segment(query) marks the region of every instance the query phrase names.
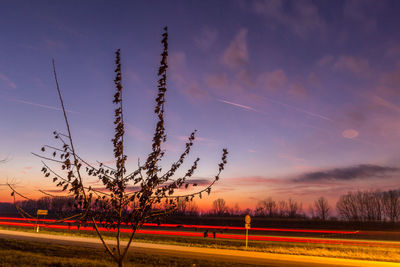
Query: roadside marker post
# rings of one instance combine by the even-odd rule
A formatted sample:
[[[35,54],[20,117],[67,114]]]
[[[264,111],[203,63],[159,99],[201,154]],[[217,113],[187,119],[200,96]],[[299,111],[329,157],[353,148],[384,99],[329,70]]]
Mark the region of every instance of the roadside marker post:
[[[38,209],[37,212],[36,225],[35,229],[36,227],[36,232],[40,232],[39,231],[38,219],[39,215],[48,215],[48,210],[44,210]]]
[[[250,229],[251,218],[250,215],[246,215],[245,217],[245,221],[246,235],[246,251],[248,247],[248,229]]]

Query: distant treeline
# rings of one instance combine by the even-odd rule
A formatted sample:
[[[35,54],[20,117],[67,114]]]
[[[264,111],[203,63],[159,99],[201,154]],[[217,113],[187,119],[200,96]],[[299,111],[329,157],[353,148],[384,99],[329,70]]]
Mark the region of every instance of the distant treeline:
[[[400,215],[400,190],[391,190],[383,192],[377,191],[364,191],[350,192],[344,195],[342,195],[336,204],[337,211],[341,219],[349,221],[359,221],[363,222],[378,221],[386,221],[395,222],[399,221]]]
[[[290,198],[287,200],[276,201],[271,198],[259,201],[254,209],[240,209],[237,203],[230,208],[224,199],[220,198],[214,201],[211,209],[207,212],[201,212],[195,202],[182,200],[178,201],[177,210],[171,215],[182,216],[213,216],[222,217],[251,215],[257,217],[281,219],[287,218],[294,219],[309,219],[326,221],[327,220],[335,221],[339,220],[351,222],[400,222],[400,190],[390,190],[386,191],[360,191],[350,192],[341,196],[333,208],[324,197],[318,198],[304,211],[302,202],[297,201]],[[43,197],[37,200],[30,200],[18,201],[16,204],[30,214],[35,214],[37,209],[48,209],[50,214],[58,215],[76,212],[73,197]],[[15,205],[8,203],[0,203],[0,213],[16,213]],[[160,205],[159,209],[163,209]]]

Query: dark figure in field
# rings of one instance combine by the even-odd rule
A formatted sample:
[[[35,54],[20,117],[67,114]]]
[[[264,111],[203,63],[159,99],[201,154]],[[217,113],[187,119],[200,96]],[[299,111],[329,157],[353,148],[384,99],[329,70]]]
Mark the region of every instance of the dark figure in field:
[[[204,238],[208,237],[208,231],[207,229],[204,233]]]

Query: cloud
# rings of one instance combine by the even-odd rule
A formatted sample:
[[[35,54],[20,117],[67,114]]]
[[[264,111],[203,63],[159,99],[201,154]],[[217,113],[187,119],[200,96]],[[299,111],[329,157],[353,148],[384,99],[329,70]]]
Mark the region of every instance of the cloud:
[[[189,98],[196,100],[196,99],[199,100],[209,99],[210,97],[209,93],[207,91],[200,87],[198,83],[196,82],[192,82],[186,86],[186,89],[182,90]]]
[[[192,178],[194,179],[189,179],[185,181],[191,184],[195,184],[198,186],[206,186],[210,184],[210,181],[206,179],[200,178]],[[126,187],[126,192],[136,192],[140,190],[142,188],[139,186],[132,185]],[[105,192],[109,192],[109,190],[102,186],[98,187],[93,187],[93,189],[98,191]],[[179,189],[183,189],[185,188],[184,186]]]
[[[195,139],[195,141],[204,142],[215,142],[215,140],[207,138],[196,136]],[[187,136],[173,136],[177,139],[185,142],[188,142],[188,138],[190,137]]]
[[[304,86],[304,85],[298,82],[291,84],[291,88],[288,93],[295,97],[299,98],[303,98],[307,96],[307,90]]]
[[[396,69],[390,72],[384,73],[380,79],[378,87],[379,90],[384,93],[393,96],[398,96],[399,94],[400,80],[400,64],[399,67]]]
[[[398,43],[394,44],[393,42],[392,44],[390,44],[386,51],[385,55],[388,57],[400,57],[400,44]]]
[[[151,135],[136,127],[129,123],[126,123],[127,127],[126,132],[128,135],[128,136],[132,137],[137,140],[143,142],[148,143],[150,139],[151,141],[152,136]]]
[[[315,72],[311,72],[308,76],[307,83],[312,86],[320,87],[321,86],[321,82],[319,78]]]
[[[394,104],[393,104],[386,100],[378,96],[372,96],[372,100],[375,105],[381,106],[396,112],[400,113],[400,107]]]
[[[384,1],[377,1],[365,0],[361,1],[355,0],[348,0],[344,2],[343,12],[345,19],[350,20],[350,25],[354,25],[354,23],[357,23],[357,29],[360,29],[367,33],[368,32],[375,31],[377,28],[377,20],[376,16],[378,12],[378,10],[382,7],[382,3],[378,3]]]
[[[256,1],[252,2],[252,8],[255,13],[262,15],[267,19],[267,25],[273,25],[277,29],[276,25],[285,27],[297,35],[303,38],[314,32],[323,33],[326,28],[326,23],[323,18],[319,14],[319,9],[310,1],[306,1],[298,0],[294,1],[280,0],[270,0],[268,1],[265,0],[261,1]]]
[[[326,55],[324,56],[318,60],[317,60],[316,64],[320,67],[321,67],[325,66],[331,63],[334,59],[335,58],[331,55]]]
[[[199,48],[203,50],[207,50],[214,44],[218,37],[218,29],[206,27],[201,30],[200,35],[195,37],[194,39],[195,43]]]
[[[222,58],[222,62],[227,66],[230,68],[235,68],[247,65],[249,58],[246,37],[247,39],[247,29],[242,28],[239,32],[224,52]]]
[[[333,69],[337,71],[349,71],[358,76],[365,76],[369,75],[371,71],[369,63],[367,59],[362,58],[358,58],[351,56],[340,56],[334,64]]]
[[[16,84],[12,81],[5,75],[1,73],[0,74],[0,80],[4,81],[8,87],[13,88],[11,89],[15,89],[17,88]]]
[[[126,188],[126,192],[135,192],[139,190],[140,190],[140,186],[127,186]],[[92,189],[97,191],[104,192],[110,192],[110,190],[102,186],[98,187],[92,187]]]
[[[193,178],[195,179],[190,179],[186,181],[192,184],[197,184],[197,186],[202,186],[211,184],[209,183],[211,182],[207,179],[201,178]]]
[[[169,60],[169,64],[171,71],[171,75],[172,79],[176,84],[180,92],[186,96],[191,100],[204,100],[210,97],[208,92],[199,86],[198,82],[193,78],[186,65],[186,54],[183,52],[175,52],[171,54]]]
[[[288,181],[286,180],[288,179],[268,178],[267,178],[259,176],[252,176],[248,177],[239,177],[229,178],[229,184],[232,185],[246,185],[250,186],[253,185],[257,186],[261,186],[264,184],[270,185],[271,184],[282,184]]]
[[[208,75],[204,78],[204,82],[205,82],[207,86],[218,89],[226,89],[229,83],[226,74],[216,74],[214,75]]]
[[[186,54],[183,52],[172,52],[174,53],[170,53],[168,60],[168,65],[170,69],[172,72],[181,71],[181,70],[186,68]]]
[[[242,69],[235,75],[237,82],[234,83],[236,83],[238,82],[242,84],[247,87],[251,88],[255,86],[256,85],[253,78],[252,79],[251,74],[249,71]]]
[[[356,138],[359,134],[359,132],[353,129],[347,129],[343,131],[342,134],[343,137],[350,139]]]
[[[63,50],[68,47],[67,46],[64,42],[60,41],[53,40],[49,39],[44,39],[44,44],[47,48],[52,49]]]
[[[279,69],[278,69],[271,72],[266,72],[260,75],[257,80],[259,85],[265,88],[269,91],[274,91],[281,88],[286,85],[287,81],[287,78],[283,70]]]
[[[375,165],[369,164],[363,164],[349,167],[339,168],[330,169],[323,171],[310,172],[300,175],[291,181],[298,182],[311,182],[334,181],[347,181],[359,179],[377,178],[378,177],[382,178],[390,175],[394,173],[399,171],[399,168],[384,166]]]

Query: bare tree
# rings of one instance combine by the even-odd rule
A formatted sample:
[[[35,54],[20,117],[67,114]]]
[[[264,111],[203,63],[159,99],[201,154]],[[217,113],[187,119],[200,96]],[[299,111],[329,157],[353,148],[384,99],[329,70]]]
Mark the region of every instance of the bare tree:
[[[378,191],[359,191],[355,192],[350,192],[345,195],[341,196],[336,205],[339,214],[343,219],[351,221],[381,221],[383,212],[382,193]]]
[[[278,207],[275,201],[270,197],[267,198],[267,199],[260,201],[257,205],[256,210],[257,214],[261,215],[262,216],[275,217],[278,212]]]
[[[279,217],[286,217],[288,214],[288,205],[286,201],[283,200],[278,202],[278,206],[277,208],[278,212],[277,212]]]
[[[187,204],[186,213],[184,214],[188,215],[193,216],[198,216],[199,214],[199,210],[198,206],[194,200],[192,201],[187,202],[188,206]]]
[[[398,190],[390,190],[386,192],[383,192],[382,197],[382,202],[384,215],[392,222],[399,220],[400,214],[400,191]]]
[[[345,220],[352,221],[356,221],[360,220],[359,210],[357,206],[357,202],[355,197],[353,193],[350,192],[344,195],[341,195],[337,203],[336,202],[336,207],[340,217]]]
[[[175,209],[174,214],[179,215],[189,215],[194,216],[198,215],[198,207],[194,200],[188,201],[182,198],[180,198],[177,202],[176,211]]]
[[[228,208],[224,199],[220,198],[219,198],[213,201],[213,213],[216,215],[225,215],[227,213],[228,209]]]
[[[328,217],[330,213],[330,208],[328,202],[326,198],[322,196],[323,197],[321,197],[314,201],[314,207],[313,211],[315,211],[315,216],[316,216],[322,220],[325,221]]]
[[[242,215],[242,211],[241,210],[238,203],[234,203],[236,204],[233,207],[229,208],[228,207],[228,212],[230,215],[237,216]]]
[[[297,216],[301,215],[302,209],[302,203],[297,201],[290,198],[289,199],[287,203],[288,211],[288,217],[293,218],[297,217]]]
[[[34,154],[43,159],[43,166],[42,171],[46,177],[50,177],[56,185],[74,196],[74,206],[77,212],[69,218],[64,218],[63,220],[74,218],[78,223],[91,223],[95,229],[106,250],[120,267],[125,257],[137,231],[146,222],[155,220],[172,212],[176,209],[178,200],[189,201],[196,197],[200,198],[205,194],[209,194],[214,183],[219,180],[220,174],[225,167],[228,152],[224,148],[217,173],[208,186],[195,192],[179,195],[174,191],[198,185],[190,180],[197,167],[200,158],[197,158],[183,176],[175,178],[175,173],[179,169],[190,152],[194,141],[196,131],[192,132],[183,152],[167,171],[163,173],[160,163],[164,156],[165,151],[163,147],[167,137],[164,125],[164,109],[167,73],[168,39],[167,27],[162,36],[163,49],[159,71],[158,92],[154,111],[157,121],[152,143],[152,149],[143,164],[139,161],[136,170],[128,173],[126,167],[127,157],[125,153],[124,137],[125,131],[123,105],[123,93],[120,49],[116,53],[116,76],[114,80],[116,88],[113,101],[115,105],[114,116],[115,135],[112,141],[114,149],[115,167],[110,167],[100,163],[98,167],[79,157],[73,141],[72,133],[58,81],[54,61],[53,67],[57,90],[61,104],[67,132],[63,133],[55,131],[53,136],[61,143],[60,147],[46,145],[42,148],[42,152],[50,153],[49,156]],[[104,227],[115,233],[117,244],[115,249],[109,246],[105,240],[99,226]],[[86,178],[90,176],[95,177],[105,186],[101,190],[85,185]],[[121,244],[121,231],[124,227],[130,229],[129,241],[124,248]],[[10,185],[14,199],[16,194],[22,196]],[[166,209],[160,209],[161,202],[165,205]],[[49,163],[60,167],[59,171]]]

